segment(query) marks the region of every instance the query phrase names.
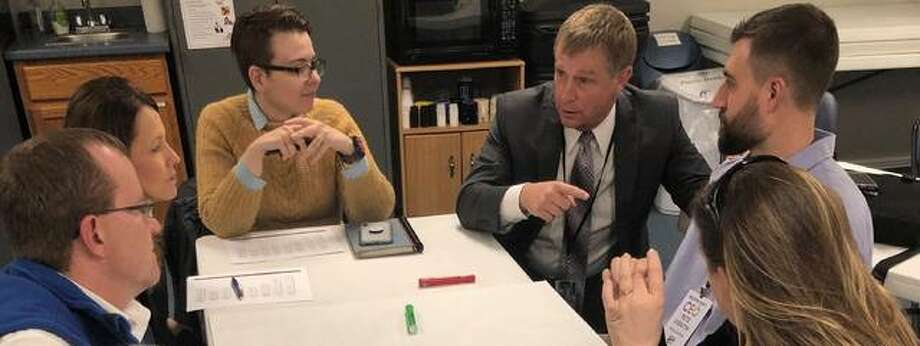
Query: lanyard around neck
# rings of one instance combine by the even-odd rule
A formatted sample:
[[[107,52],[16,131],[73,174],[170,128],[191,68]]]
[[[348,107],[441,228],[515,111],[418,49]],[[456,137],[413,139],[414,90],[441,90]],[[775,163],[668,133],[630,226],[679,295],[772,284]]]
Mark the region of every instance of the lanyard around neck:
[[[597,181],[593,194],[589,196],[589,206],[584,218],[580,222],[574,233],[573,240],[577,238],[587,219],[588,220],[592,212],[595,201],[605,174],[605,168],[608,162],[614,139],[614,135],[611,131],[610,139],[604,156],[604,160],[601,169],[601,173]],[[565,138],[565,134],[563,132],[562,164],[563,179],[566,183],[570,183],[567,176],[566,163],[567,142]],[[593,160],[593,153],[590,159]],[[573,169],[574,167],[574,161],[573,163]],[[571,245],[566,245],[567,247]]]

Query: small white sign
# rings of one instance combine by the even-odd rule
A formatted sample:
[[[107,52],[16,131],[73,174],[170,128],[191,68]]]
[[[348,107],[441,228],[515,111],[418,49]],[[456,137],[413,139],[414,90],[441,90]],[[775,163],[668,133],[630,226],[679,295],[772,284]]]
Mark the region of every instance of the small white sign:
[[[711,300],[700,295],[699,291],[695,290],[690,290],[681,302],[677,309],[668,320],[664,329],[666,345],[671,346],[681,346],[685,345],[699,325],[708,314],[713,304]]]
[[[243,237],[224,240],[226,249],[230,255],[231,263],[237,264],[270,261],[293,258],[317,256],[344,252],[346,248],[346,241],[344,232],[313,228],[276,231],[263,231],[253,232]]]
[[[229,47],[233,26],[236,21],[233,0],[183,0],[179,2],[183,19],[183,23],[188,49],[199,49]]]
[[[677,34],[677,33],[670,32],[668,33],[662,33],[654,34],[653,36],[658,46],[661,47],[679,45],[681,44],[681,41]]]

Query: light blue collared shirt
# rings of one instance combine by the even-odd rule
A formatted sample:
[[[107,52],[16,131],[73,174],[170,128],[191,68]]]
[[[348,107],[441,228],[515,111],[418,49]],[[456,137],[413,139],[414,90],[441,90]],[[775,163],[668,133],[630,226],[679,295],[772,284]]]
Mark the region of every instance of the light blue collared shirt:
[[[263,189],[266,184],[264,180],[254,174],[244,165],[239,161],[233,168],[234,174],[240,182],[250,190],[255,191]],[[262,131],[268,123],[268,118],[257,103],[255,98],[251,89],[247,91],[248,109],[255,129]],[[350,164],[345,164],[345,168],[342,170],[342,174],[346,179],[351,180],[361,177],[368,172],[367,155],[363,158]]]
[[[836,135],[816,128],[814,141],[806,148],[789,159],[789,164],[807,171],[840,197],[846,211],[856,245],[862,259],[869,269],[874,239],[871,214],[865,199],[852,180],[833,158]],[[700,289],[708,281],[708,269],[701,247],[699,229],[692,221],[666,273],[665,289],[666,297],[662,324],[664,325],[677,308],[688,291]],[[697,345],[709,335],[716,331],[726,320],[725,316],[718,308],[717,302],[713,301],[713,310],[701,323],[689,340],[687,345]],[[741,161],[741,156],[724,162],[712,172],[710,182],[718,180],[728,169]]]

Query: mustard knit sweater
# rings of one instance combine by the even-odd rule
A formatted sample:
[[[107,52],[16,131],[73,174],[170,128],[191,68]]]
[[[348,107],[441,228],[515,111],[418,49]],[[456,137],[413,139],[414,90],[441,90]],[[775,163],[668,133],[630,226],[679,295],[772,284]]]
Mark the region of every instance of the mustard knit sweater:
[[[199,211],[204,224],[219,237],[230,237],[244,234],[252,230],[278,229],[308,225],[341,223],[343,208],[349,222],[378,221],[387,218],[393,210],[395,197],[392,186],[378,168],[369,149],[365,148],[368,171],[362,176],[347,180],[341,173],[342,163],[332,149],[313,167],[297,157],[284,161],[278,155],[265,156],[262,177],[266,184],[261,190],[251,190],[239,181],[232,170],[249,144],[270,129],[256,130],[248,109],[247,94],[242,94],[209,104],[202,111],[197,124],[196,162]],[[322,122],[350,136],[364,136],[344,106],[332,100],[316,99],[312,110],[304,116]]]

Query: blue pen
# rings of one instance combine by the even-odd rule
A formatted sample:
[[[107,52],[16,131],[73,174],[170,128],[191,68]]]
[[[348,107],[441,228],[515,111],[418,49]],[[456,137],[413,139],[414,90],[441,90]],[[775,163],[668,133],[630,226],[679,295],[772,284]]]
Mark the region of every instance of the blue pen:
[[[238,281],[235,277],[231,277],[231,287],[234,293],[238,300],[241,300],[243,297],[243,292]]]

